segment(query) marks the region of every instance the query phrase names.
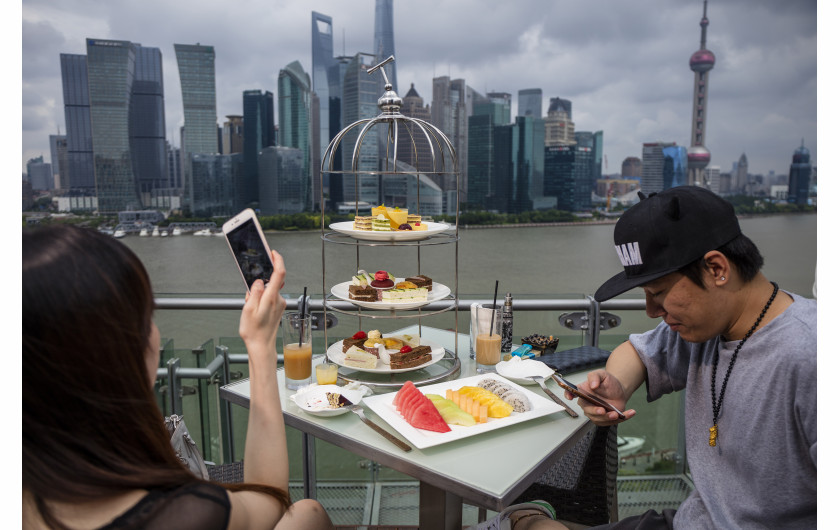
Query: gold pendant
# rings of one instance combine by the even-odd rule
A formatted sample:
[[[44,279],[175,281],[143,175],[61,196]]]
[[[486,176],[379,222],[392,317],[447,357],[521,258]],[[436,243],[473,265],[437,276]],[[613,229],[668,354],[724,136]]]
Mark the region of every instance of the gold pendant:
[[[716,424],[713,427],[709,428],[710,434],[709,441],[709,445],[713,447],[715,447],[718,434],[718,428]]]

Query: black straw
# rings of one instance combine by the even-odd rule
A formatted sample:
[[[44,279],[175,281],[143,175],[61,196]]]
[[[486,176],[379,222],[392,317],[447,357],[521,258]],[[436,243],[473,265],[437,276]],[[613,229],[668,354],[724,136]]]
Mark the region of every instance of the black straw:
[[[304,287],[303,295],[301,304],[299,310],[299,324],[300,328],[299,347],[302,347],[303,331],[303,318],[305,314],[306,299],[307,287]]]
[[[495,288],[493,301],[493,305],[492,307],[493,311],[491,314],[491,321],[488,336],[492,337],[494,326],[494,320],[497,301],[498,287],[499,282],[496,279]]]

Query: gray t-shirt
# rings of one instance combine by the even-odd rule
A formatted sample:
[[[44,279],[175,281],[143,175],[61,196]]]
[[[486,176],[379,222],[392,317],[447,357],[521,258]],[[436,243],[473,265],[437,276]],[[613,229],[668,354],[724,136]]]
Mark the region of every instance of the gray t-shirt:
[[[718,397],[732,355],[740,340],[725,342],[716,339],[703,343],[687,343],[663,323],[647,333],[630,335],[630,340],[647,369],[648,402],[668,393],[685,389],[686,409],[685,427],[688,464],[696,489],[680,506],[674,521],[675,528],[815,528],[817,523],[817,302],[788,292],[795,301],[783,313],[755,332],[744,344],[732,370],[719,416],[717,446],[709,446],[709,429],[713,424],[711,389],[712,364],[715,350],[720,348],[715,391]]]

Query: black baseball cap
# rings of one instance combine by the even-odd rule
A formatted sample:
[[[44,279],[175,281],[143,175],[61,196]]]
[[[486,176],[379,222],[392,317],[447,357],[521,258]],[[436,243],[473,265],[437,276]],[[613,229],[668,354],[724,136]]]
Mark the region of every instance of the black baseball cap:
[[[640,202],[629,209],[619,218],[614,230],[615,247],[624,271],[607,280],[595,293],[595,300],[599,302],[605,301],[634,288],[676,271],[736,238],[741,231],[733,206],[727,201],[707,189],[696,186],[681,186],[645,196],[640,192]]]

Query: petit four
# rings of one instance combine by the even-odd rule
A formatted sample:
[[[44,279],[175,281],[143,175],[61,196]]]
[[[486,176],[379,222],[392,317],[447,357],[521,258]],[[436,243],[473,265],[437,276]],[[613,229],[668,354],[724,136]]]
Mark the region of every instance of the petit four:
[[[372,231],[391,231],[391,224],[388,218],[383,214],[379,214],[378,216],[372,219]]]
[[[354,221],[354,229],[357,230],[369,231],[372,230],[372,216],[360,216],[356,215]]]
[[[372,369],[376,368],[377,362],[378,361],[377,357],[357,347],[353,346],[345,353],[344,363],[346,366],[358,368]]]

